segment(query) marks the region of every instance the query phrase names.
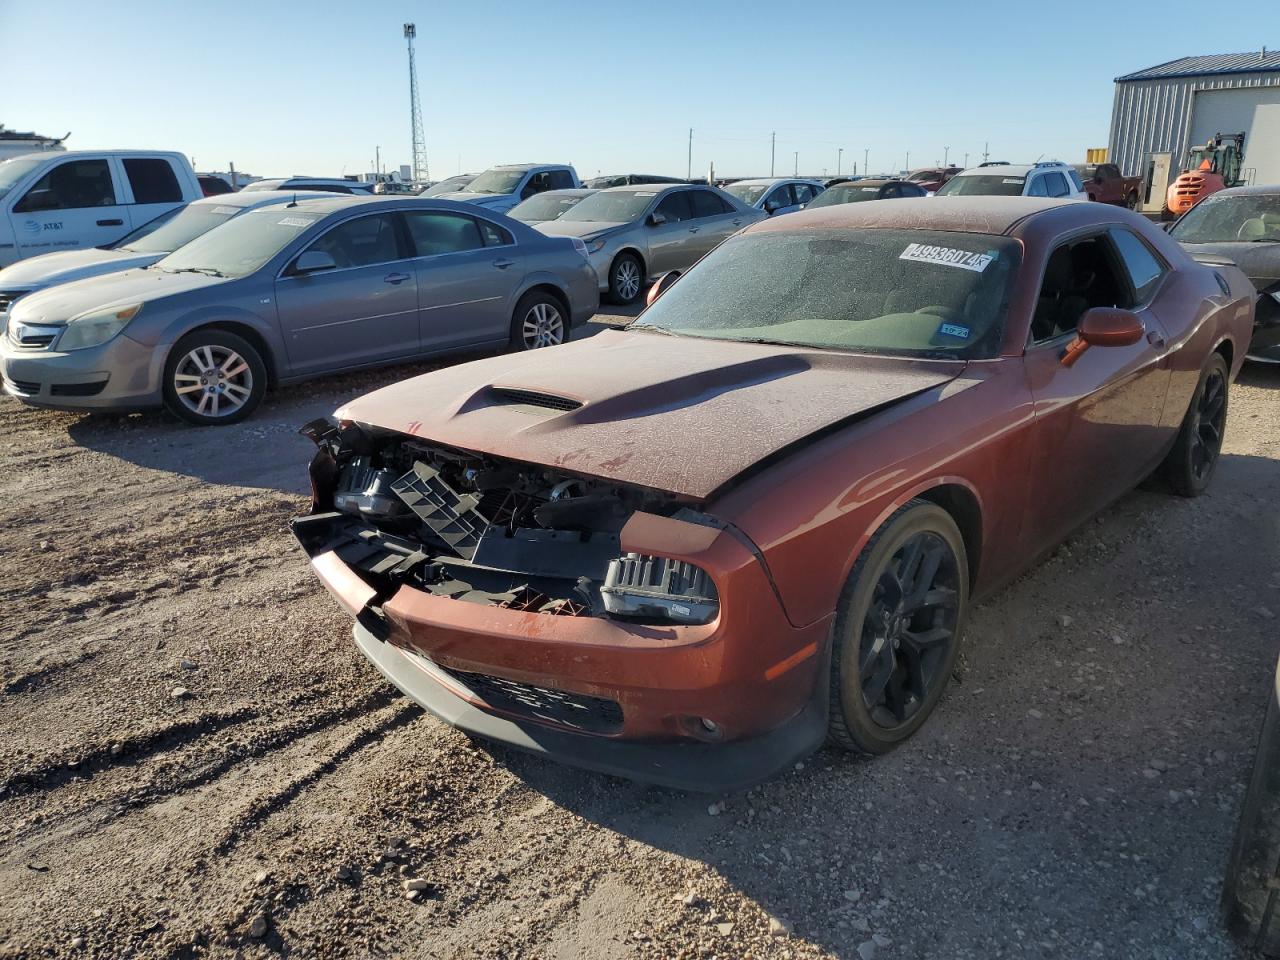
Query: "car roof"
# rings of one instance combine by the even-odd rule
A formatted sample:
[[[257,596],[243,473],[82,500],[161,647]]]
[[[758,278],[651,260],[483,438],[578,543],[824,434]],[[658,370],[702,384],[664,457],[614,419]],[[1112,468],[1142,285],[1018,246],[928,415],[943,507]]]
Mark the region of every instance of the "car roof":
[[[294,199],[298,201],[343,196],[343,194],[314,191],[301,192],[290,190],[260,190],[245,192],[235,192],[200,198],[191,202],[192,206],[229,206],[246,208],[274,203],[290,201]]]
[[[583,187],[581,188],[565,188],[543,191],[528,198],[529,200],[543,196],[588,196],[602,191],[598,188]]]
[[[1072,199],[978,196],[956,196],[943,199],[925,197],[900,199],[884,203],[851,203],[810,208],[786,216],[762,221],[747,228],[744,232],[864,229],[897,229],[977,233],[999,235],[1011,233],[1020,224],[1034,217],[1038,221],[1045,216],[1063,216],[1064,221],[1071,218],[1073,210],[1092,211],[1105,205],[1080,203]],[[1113,211],[1095,211],[1099,218]]]
[[[1027,176],[1037,169],[1046,170],[1061,170],[1070,168],[1068,164],[1058,161],[1042,161],[1037,163],[1027,164],[1003,164],[996,166],[967,168],[961,171],[954,176],[988,175],[993,176]]]
[[[506,164],[496,165],[488,169],[510,171],[529,171],[544,168],[567,168],[571,165],[560,163],[520,163],[516,164]]]
[[[890,183],[903,182],[911,182],[900,178],[876,177],[869,177],[856,180],[851,180],[833,184],[827,189],[833,189],[837,187],[852,186],[860,187],[877,186],[882,186]]]
[[[732,185],[762,185],[794,182],[813,183],[819,183],[820,181],[797,177],[776,177],[772,178],[759,178],[735,180]]]
[[[708,188],[706,184],[682,183],[650,183],[621,185],[598,190],[594,192],[632,192],[659,193],[684,188],[700,187],[704,189]]]

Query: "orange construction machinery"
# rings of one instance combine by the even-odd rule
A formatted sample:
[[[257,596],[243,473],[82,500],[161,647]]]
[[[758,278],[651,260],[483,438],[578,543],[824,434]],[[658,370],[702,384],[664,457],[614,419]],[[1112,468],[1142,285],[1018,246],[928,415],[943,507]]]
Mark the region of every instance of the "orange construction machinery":
[[[1245,133],[1235,134],[1216,133],[1207,143],[1190,148],[1186,166],[1167,191],[1166,210],[1175,217],[1180,216],[1206,196],[1228,187],[1236,186],[1242,183],[1241,172]]]

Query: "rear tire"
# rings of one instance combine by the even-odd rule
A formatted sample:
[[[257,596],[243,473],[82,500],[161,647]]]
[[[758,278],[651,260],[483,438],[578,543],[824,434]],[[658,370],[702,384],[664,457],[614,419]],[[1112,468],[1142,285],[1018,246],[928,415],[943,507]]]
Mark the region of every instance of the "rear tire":
[[[1207,487],[1218,462],[1227,419],[1229,372],[1224,356],[1215,352],[1202,370],[1200,378],[1174,444],[1162,466],[1173,492],[1188,498],[1199,496]]]
[[[954,667],[967,609],[969,576],[963,539],[954,520],[945,510],[929,501],[914,499],[895,512],[879,529],[861,552],[842,593],[833,627],[828,740],[848,750],[875,755],[884,754],[915,733],[937,705]]]
[[[163,395],[165,407],[177,417],[197,426],[216,426],[236,423],[250,416],[260,404],[265,394],[267,379],[266,365],[257,348],[241,336],[216,328],[195,331],[181,338],[172,348],[164,368]]]
[[[638,300],[644,288],[644,267],[635,255],[628,253],[621,253],[614,260],[610,267],[609,276],[609,297],[615,304],[628,305]]]

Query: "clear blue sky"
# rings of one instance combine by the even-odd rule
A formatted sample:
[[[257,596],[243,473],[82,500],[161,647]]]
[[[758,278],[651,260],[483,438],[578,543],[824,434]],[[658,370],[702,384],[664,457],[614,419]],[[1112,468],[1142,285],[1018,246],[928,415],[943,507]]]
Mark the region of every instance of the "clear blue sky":
[[[72,148],[172,148],[194,156],[199,169],[239,169],[262,175],[358,173],[371,169],[376,144],[388,167],[410,162],[407,68],[401,23],[417,21],[420,84],[431,174],[436,178],[505,161],[572,162],[582,174],[638,172],[685,174],[688,127],[694,128],[693,169],[700,176],[714,159],[718,175],[769,174],[771,131],[777,131],[777,173],[790,173],[798,150],[801,173],[834,173],[840,146],[846,173],[868,147],[873,171],[926,164],[944,157],[977,163],[987,140],[993,158],[1083,160],[1084,149],[1106,143],[1115,76],[1184,55],[1280,48],[1278,0],[1240,0],[1218,5],[1178,0],[1083,4],[933,2],[856,4],[728,2],[570,3],[425,2],[181,3],[146,0],[0,0],[0,124],[56,136],[72,130]]]

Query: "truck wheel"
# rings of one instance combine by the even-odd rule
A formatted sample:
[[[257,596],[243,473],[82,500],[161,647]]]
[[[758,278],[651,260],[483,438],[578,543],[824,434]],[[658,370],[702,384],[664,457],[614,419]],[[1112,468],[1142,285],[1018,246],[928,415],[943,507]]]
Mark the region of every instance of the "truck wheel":
[[[1139,197],[1137,191],[1130,191],[1126,199],[1126,207],[1130,210],[1137,211],[1139,206]]]
[[[163,395],[166,408],[181,419],[196,425],[226,425],[242,421],[255,410],[265,395],[267,376],[266,366],[257,349],[245,339],[225,330],[210,328],[193,332],[181,338],[171,350],[164,369]]]

